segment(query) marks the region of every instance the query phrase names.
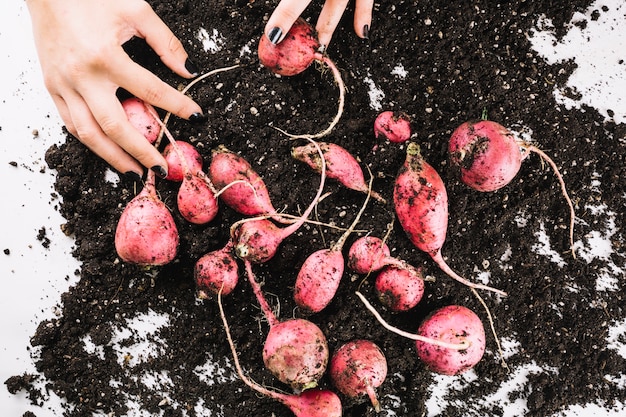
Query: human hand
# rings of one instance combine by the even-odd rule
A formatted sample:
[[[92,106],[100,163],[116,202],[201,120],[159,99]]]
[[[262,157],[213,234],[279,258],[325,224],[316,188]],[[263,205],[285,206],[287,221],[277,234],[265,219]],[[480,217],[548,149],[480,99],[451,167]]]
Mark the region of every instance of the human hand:
[[[155,75],[132,60],[121,46],[134,36],[144,38],[165,64],[177,74],[186,78],[195,77],[197,70],[178,39],[144,0],[27,0],[32,22],[34,38],[46,86],[69,132],[120,172],[138,178],[134,173],[143,176],[144,167],[152,168],[160,177],[167,173],[167,163],[161,154],[130,123],[115,93],[120,87],[146,102],[191,121],[200,121],[205,119],[201,109],[193,100],[162,81]]]
[[[296,20],[310,3],[310,0],[281,0],[269,19],[264,31],[272,43],[276,44],[280,42]],[[318,34],[318,41],[323,48],[327,47],[346,7],[349,0],[326,0],[323,6],[316,25],[316,30]],[[355,0],[354,25],[355,33],[361,38],[368,38],[371,25],[373,4],[374,0]]]

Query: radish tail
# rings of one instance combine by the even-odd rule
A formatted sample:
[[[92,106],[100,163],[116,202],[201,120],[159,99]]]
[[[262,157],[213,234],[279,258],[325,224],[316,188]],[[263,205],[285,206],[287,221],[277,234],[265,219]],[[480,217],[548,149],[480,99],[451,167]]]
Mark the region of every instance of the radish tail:
[[[366,392],[376,412],[380,412],[381,411],[381,407],[374,388],[371,383],[366,383]]]
[[[503,296],[507,296],[507,293],[501,290],[481,284],[473,283],[462,277],[452,270],[442,257],[440,248],[436,253],[430,253],[431,257],[440,268],[444,272],[449,276],[459,282],[471,288],[476,289],[482,289],[494,292],[498,294]]]
[[[245,265],[248,279],[252,287],[253,291],[262,310],[270,326],[271,327],[278,323],[278,319],[269,305],[263,293],[260,285],[256,279],[252,270],[252,265],[250,261],[244,260]]]

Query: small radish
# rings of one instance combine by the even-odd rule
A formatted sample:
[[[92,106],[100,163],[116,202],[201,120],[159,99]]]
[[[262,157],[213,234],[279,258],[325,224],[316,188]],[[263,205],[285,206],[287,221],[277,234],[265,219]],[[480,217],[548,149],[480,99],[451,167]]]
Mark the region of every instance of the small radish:
[[[397,268],[409,270],[416,275],[422,275],[415,267],[400,259],[391,256],[389,247],[383,240],[374,236],[368,235],[359,238],[354,241],[349,249],[347,265],[353,271],[359,274],[367,274],[380,270],[386,266],[391,265]]]
[[[379,113],[374,122],[374,129],[375,137],[377,138],[381,135],[391,142],[394,143],[400,143],[405,142],[411,137],[411,129],[409,116],[401,112],[385,111],[380,113]]]
[[[448,276],[474,289],[483,289],[492,291],[502,295],[507,295],[502,291],[485,285],[473,283],[460,276],[447,265],[441,253],[441,249],[446,238],[448,219],[448,202],[446,188],[441,178],[435,169],[424,160],[416,143],[412,142],[407,146],[406,159],[396,178],[394,188],[394,201],[395,209],[399,222],[413,244],[419,249],[427,253]]]
[[[570,231],[569,236],[571,253],[576,258],[573,233],[575,218],[575,213],[572,201],[569,196],[563,179],[554,161],[538,148],[518,138],[508,129],[497,123],[483,118],[482,120],[465,122],[455,129],[450,138],[448,148],[451,165],[459,168],[461,181],[470,187],[479,191],[487,192],[497,190],[507,185],[516,176],[520,169],[522,160],[526,158],[530,152],[535,152],[551,166],[560,184],[562,193],[569,207],[570,213]]]
[[[338,112],[328,128],[315,134],[292,135],[283,131],[283,133],[293,138],[302,138],[315,139],[329,134],[339,120],[343,112],[345,97],[345,86],[339,70],[331,59],[319,52],[320,45],[313,28],[303,18],[298,18],[284,38],[279,44],[274,45],[265,34],[261,36],[258,47],[258,56],[261,64],[274,73],[285,76],[291,76],[299,74],[304,71],[315,61],[322,62],[331,69],[335,80],[339,88],[339,99]]]
[[[375,289],[381,303],[393,311],[398,312],[408,311],[417,305],[423,297],[424,291],[424,281],[420,273],[416,274],[413,270],[394,267],[396,266],[386,266],[377,274],[375,282]]]
[[[249,261],[244,261],[248,278],[258,302],[269,324],[270,328],[263,349],[263,358],[266,368],[279,380],[297,390],[309,389],[315,387],[320,379],[324,374],[328,365],[329,351],[326,338],[320,328],[309,320],[296,318],[283,321],[279,321],[268,304],[259,284],[253,274],[252,265]]]
[[[151,143],[155,143],[159,134],[159,125],[154,115],[157,113],[153,106],[136,97],[132,97],[122,101],[122,106],[130,123]]]
[[[374,343],[368,340],[358,339],[349,342],[341,346],[332,357],[329,366],[329,376],[334,386],[347,397],[356,398],[364,395],[368,396],[376,412],[381,410],[380,404],[375,391],[384,381],[387,375],[387,361],[381,349]]]
[[[216,294],[221,290],[221,294],[225,296],[231,293],[238,283],[239,275],[239,270],[237,262],[232,253],[232,242],[229,241],[223,248],[213,251],[207,253],[196,261],[194,269],[194,278],[196,285],[198,298],[202,299],[206,299]]]
[[[363,172],[356,158],[344,148],[334,143],[318,142],[321,149],[326,163],[327,177],[335,179],[348,188],[359,192],[368,193],[370,189],[365,181]],[[292,148],[292,157],[307,164],[319,174],[321,167],[321,162],[319,154],[313,143]],[[380,202],[385,203],[385,199],[378,193],[371,191],[372,197]]]
[[[163,155],[168,165],[168,173],[165,179],[176,182],[182,182],[184,178],[184,174],[185,170],[177,152],[172,144],[168,143],[163,151]],[[189,169],[192,173],[202,171],[203,167],[203,159],[196,147],[188,142],[182,141],[177,141],[177,146],[184,157]]]
[[[155,173],[149,169],[143,190],[131,200],[124,209],[118,222],[115,234],[115,248],[117,253],[123,261],[145,266],[159,266],[171,262],[176,256],[179,243],[179,237],[177,228],[171,213],[157,195],[155,185]]]
[[[324,389],[314,388],[308,389],[297,394],[289,394],[273,391],[256,383],[245,375],[241,366],[221,301],[221,293],[218,293],[218,302],[221,316],[237,373],[241,380],[252,389],[268,397],[278,401],[290,409],[296,417],[342,417],[342,407],[340,398],[332,391]]]

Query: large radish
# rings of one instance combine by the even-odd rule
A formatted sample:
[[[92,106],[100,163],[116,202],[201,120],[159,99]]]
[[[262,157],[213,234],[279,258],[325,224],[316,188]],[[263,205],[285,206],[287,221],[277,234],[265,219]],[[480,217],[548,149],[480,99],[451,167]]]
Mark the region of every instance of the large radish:
[[[399,222],[413,244],[419,249],[427,253],[444,272],[454,279],[474,289],[483,289],[492,291],[502,295],[507,295],[503,291],[484,285],[471,282],[460,276],[450,268],[443,258],[441,250],[446,237],[448,220],[448,202],[446,188],[441,178],[435,169],[424,160],[416,143],[412,142],[407,146],[406,159],[396,178],[394,188],[394,201],[395,209]]]

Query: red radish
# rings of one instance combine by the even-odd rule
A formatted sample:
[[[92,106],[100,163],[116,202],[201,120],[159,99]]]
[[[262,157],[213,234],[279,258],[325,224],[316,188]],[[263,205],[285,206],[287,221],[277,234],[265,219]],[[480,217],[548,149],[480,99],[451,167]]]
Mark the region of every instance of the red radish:
[[[315,387],[325,372],[328,362],[329,352],[326,337],[318,326],[309,320],[296,318],[283,321],[279,321],[268,304],[259,285],[252,271],[252,264],[248,261],[244,261],[250,284],[270,327],[263,349],[263,358],[266,368],[279,380],[297,390],[309,389]]]
[[[394,203],[399,222],[413,244],[419,249],[427,253],[448,276],[474,289],[483,289],[492,291],[502,295],[507,295],[502,291],[485,285],[473,283],[460,276],[447,265],[441,253],[441,249],[446,238],[446,232],[448,221],[448,202],[446,188],[441,178],[435,169],[424,160],[416,143],[412,142],[407,146],[407,153],[405,161],[399,172],[394,185]]]
[[[448,375],[459,374],[472,368],[483,356],[485,349],[485,335],[482,323],[476,314],[465,307],[456,305],[444,307],[432,313],[420,326],[417,334],[410,333],[397,328],[386,322],[382,317],[360,292],[355,292],[365,306],[375,317],[383,327],[392,332],[409,339],[415,340],[418,356],[431,370]]]
[[[358,339],[349,342],[341,346],[332,357],[329,367],[329,376],[334,386],[342,393],[352,399],[364,395],[368,396],[375,410],[379,412],[381,408],[374,389],[378,387],[385,381],[387,373],[387,361],[382,351],[373,341]]]
[[[385,199],[379,194],[371,190],[365,181],[363,172],[356,158],[344,148],[334,143],[318,142],[326,163],[327,177],[335,179],[348,188],[365,193],[371,192],[372,197],[380,202],[385,203]],[[319,153],[313,143],[301,146],[295,147],[291,150],[292,157],[307,164],[319,174],[321,167],[321,162]]]
[[[155,143],[158,137],[160,129],[154,115],[158,114],[157,113],[153,106],[136,97],[132,97],[122,101],[122,106],[130,123],[151,143]]]
[[[462,373],[474,367],[482,358],[485,350],[485,334],[482,322],[474,312],[464,306],[454,305],[448,305],[433,312],[423,321],[418,330],[420,335],[430,338],[434,338],[451,343],[459,343],[465,341],[470,343],[469,348],[462,350],[454,349],[438,346],[418,340],[416,342],[418,356],[432,371],[447,375],[454,375]]]
[[[411,129],[409,116],[402,112],[385,111],[380,113],[379,113],[374,122],[374,129],[375,137],[378,138],[381,134],[388,140],[393,143],[400,143],[405,142],[411,137]]]
[[[379,299],[381,303],[393,311],[399,312],[408,311],[417,305],[423,297],[424,291],[424,281],[420,273],[416,274],[412,270],[390,266],[385,266],[378,274],[375,281],[375,288]]]
[[[303,18],[298,18],[284,38],[279,44],[274,45],[265,34],[261,36],[258,47],[258,54],[260,63],[274,73],[285,76],[294,76],[304,71],[315,61],[322,62],[331,69],[339,89],[339,104],[337,114],[327,129],[315,134],[292,135],[282,131],[284,133],[293,138],[303,138],[314,139],[327,135],[338,122],[343,111],[345,99],[345,87],[340,72],[332,60],[319,51],[320,45],[313,28]]]
[[[453,132],[450,138],[448,147],[451,164],[459,168],[462,182],[474,189],[486,192],[497,190],[507,185],[516,176],[520,169],[522,160],[526,158],[530,152],[535,152],[551,166],[560,184],[562,192],[570,209],[570,246],[573,256],[576,257],[575,253],[573,233],[575,218],[575,211],[562,177],[554,161],[538,148],[518,138],[508,129],[493,121],[483,119],[478,121],[469,121],[462,124]]]
[[[221,301],[221,293],[218,293],[218,302],[221,316],[237,372],[242,381],[251,388],[261,394],[278,401],[290,409],[296,417],[342,417],[342,407],[340,399],[334,392],[326,389],[311,388],[297,394],[288,394],[270,390],[256,383],[245,375],[239,361],[238,356],[230,331]]]
[[[124,209],[118,222],[115,235],[115,248],[118,254],[123,261],[145,266],[159,266],[171,262],[176,256],[179,243],[179,237],[177,227],[169,210],[159,198],[156,192],[154,171],[149,170],[143,190],[131,200]]]
[[[177,152],[172,144],[168,143],[164,149],[163,155],[168,165],[168,173],[165,179],[176,182],[182,182],[184,178],[184,174],[185,170]],[[189,169],[192,173],[202,171],[203,167],[203,159],[196,147],[188,142],[182,141],[177,141],[177,146],[184,157]]]
[[[229,241],[223,248],[213,251],[207,253],[197,260],[194,269],[194,278],[196,285],[198,298],[203,299],[209,298],[213,295],[217,294],[221,289],[221,295],[229,295],[238,283],[239,275],[239,269],[236,260],[232,254],[232,242]]]
[[[348,260],[347,265],[353,271],[359,274],[367,274],[380,270],[384,267],[390,265],[402,269],[412,271],[413,274],[420,276],[421,272],[416,268],[404,261],[390,255],[390,250],[386,243],[381,239],[374,236],[368,235],[359,238],[352,243],[348,253]]]

